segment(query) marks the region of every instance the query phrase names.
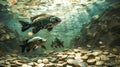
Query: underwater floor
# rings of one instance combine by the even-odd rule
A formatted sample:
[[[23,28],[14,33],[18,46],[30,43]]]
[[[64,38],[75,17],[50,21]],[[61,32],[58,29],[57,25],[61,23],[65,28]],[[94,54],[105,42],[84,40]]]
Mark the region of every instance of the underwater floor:
[[[1,0],[0,3],[0,55],[0,67],[120,67],[120,1],[114,0],[24,0]],[[52,14],[56,16],[56,15],[60,17],[63,21],[58,25],[53,28],[53,30],[52,29],[48,29],[52,31],[50,32],[44,29],[44,30],[39,31],[39,33],[33,34],[30,29],[24,32],[21,31],[21,26],[19,22],[19,20],[25,20],[29,22],[31,17],[35,16],[36,15],[43,14],[45,13]],[[47,48],[46,50],[38,49],[35,50],[37,51],[21,53],[21,49],[19,45],[22,45],[25,38],[35,37],[38,36],[45,38],[48,41],[44,44]],[[57,48],[51,47],[51,45],[55,38],[60,38],[61,42],[58,43],[60,44],[53,44],[53,46],[57,46],[59,47],[64,45],[64,48]],[[37,41],[33,46],[37,44],[39,43]],[[34,49],[33,47],[31,48]]]
[[[52,51],[48,53],[44,53],[44,54],[40,56],[41,55],[37,56],[39,55],[33,56],[35,55],[29,56],[31,55],[27,56],[20,55],[14,54],[9,54],[3,57],[0,57],[0,67],[120,67],[120,56],[115,48],[114,50],[113,48],[113,52],[110,51],[106,49],[102,50],[101,49],[93,50],[83,49],[79,47],[75,49],[67,49],[60,51]]]

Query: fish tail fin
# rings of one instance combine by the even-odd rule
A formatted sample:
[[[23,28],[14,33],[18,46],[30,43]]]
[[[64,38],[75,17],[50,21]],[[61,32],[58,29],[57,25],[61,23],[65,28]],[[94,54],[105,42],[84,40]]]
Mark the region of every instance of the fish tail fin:
[[[21,52],[24,53],[25,51],[25,45],[18,45],[22,48]]]
[[[30,28],[30,24],[28,22],[22,21],[18,21],[21,23],[22,27],[22,32],[23,32]]]

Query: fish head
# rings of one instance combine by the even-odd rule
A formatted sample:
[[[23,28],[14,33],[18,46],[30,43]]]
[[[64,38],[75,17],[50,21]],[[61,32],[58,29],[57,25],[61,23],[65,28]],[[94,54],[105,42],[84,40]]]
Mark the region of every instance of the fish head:
[[[48,40],[47,39],[41,38],[37,40],[39,41],[38,42],[44,43]]]
[[[54,25],[56,25],[61,22],[61,19],[55,16],[51,16],[53,17],[50,17],[50,22]]]

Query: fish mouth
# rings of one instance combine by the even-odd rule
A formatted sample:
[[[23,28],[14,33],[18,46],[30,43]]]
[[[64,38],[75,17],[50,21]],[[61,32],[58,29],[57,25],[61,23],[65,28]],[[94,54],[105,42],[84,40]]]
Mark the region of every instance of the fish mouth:
[[[48,39],[43,39],[43,42],[46,42],[47,40]]]

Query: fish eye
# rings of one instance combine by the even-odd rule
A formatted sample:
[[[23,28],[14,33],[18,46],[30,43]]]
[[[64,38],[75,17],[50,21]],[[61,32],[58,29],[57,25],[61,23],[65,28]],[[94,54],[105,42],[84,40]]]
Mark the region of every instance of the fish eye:
[[[56,21],[56,17],[51,17],[50,20],[51,22],[55,22]]]

